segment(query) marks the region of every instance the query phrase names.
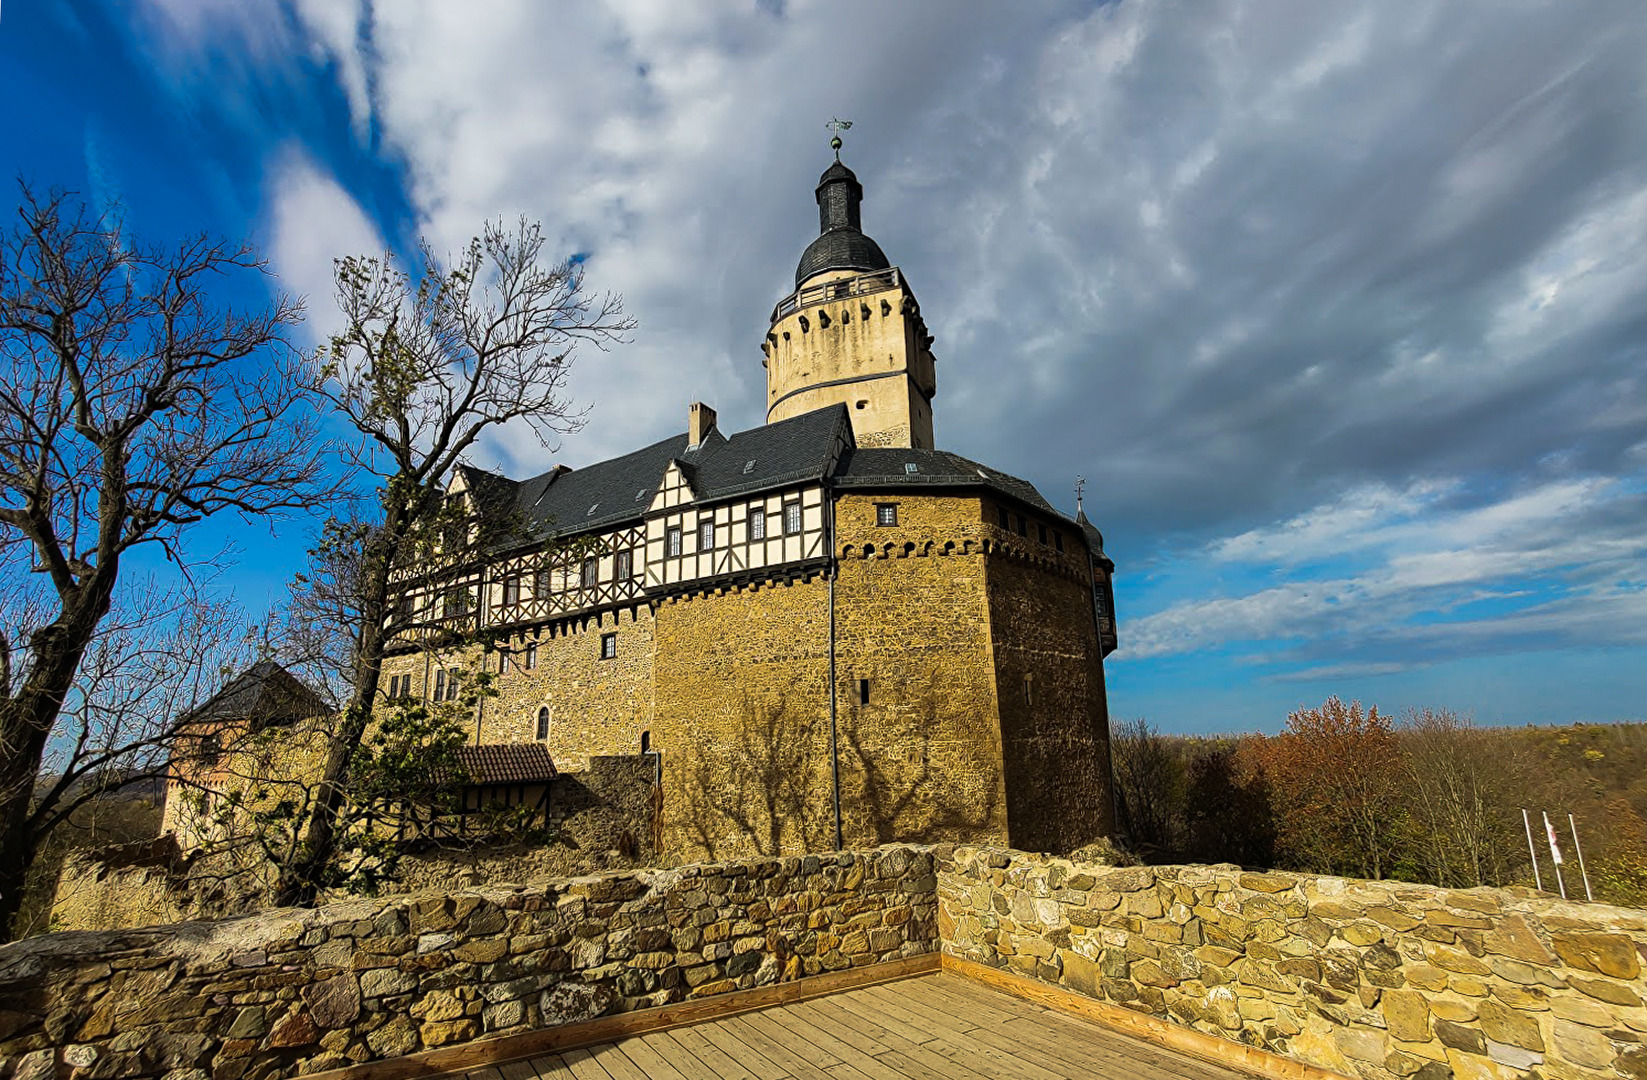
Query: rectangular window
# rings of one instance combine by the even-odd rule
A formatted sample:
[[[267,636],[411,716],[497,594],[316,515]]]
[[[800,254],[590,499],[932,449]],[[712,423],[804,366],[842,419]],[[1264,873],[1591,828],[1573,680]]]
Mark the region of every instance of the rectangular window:
[[[1064,550],[1064,540],[1061,532],[1054,531],[1053,536],[1055,548],[1061,554]]]
[[[802,523],[802,511],[800,502],[789,502],[784,504],[783,510],[784,524],[784,531],[786,535],[793,535],[801,533]]]
[[[761,540],[765,539],[766,517],[764,507],[758,507],[750,511],[748,519],[749,540]]]
[[[1016,517],[1016,531],[1018,535],[1027,538],[1028,534],[1027,527],[1027,520],[1024,515],[1018,514]]]
[[[615,580],[620,581],[626,581],[633,575],[632,562],[632,550],[624,549],[617,552],[615,558]]]
[[[453,588],[446,592],[443,599],[443,614],[445,618],[456,618],[465,615],[468,610],[468,595],[466,590],[461,588]]]
[[[601,659],[611,659],[617,657],[617,634],[615,632],[603,634],[601,640]]]
[[[1003,507],[998,507],[997,514],[999,528],[1005,530],[1010,528],[1008,511]]]
[[[587,588],[593,587],[598,583],[599,561],[597,557],[583,559],[580,575],[580,582],[582,587]]]
[[[436,673],[434,694],[433,699],[437,702],[441,702],[445,700],[446,681],[446,674],[444,670],[438,670]]]
[[[698,550],[703,551],[713,550],[715,546],[715,524],[713,519],[701,519],[698,524]]]
[[[525,651],[524,665],[527,670],[534,670],[537,665],[537,658],[538,648],[537,643],[533,642],[527,644]]]
[[[503,605],[512,606],[518,604],[520,600],[521,582],[519,575],[510,575],[503,580]]]
[[[876,504],[876,524],[880,527],[889,527],[898,525],[897,504],[893,503]]]
[[[671,526],[666,531],[666,556],[674,557],[682,555],[682,529],[678,526]]]
[[[857,679],[856,684],[855,704],[862,706],[870,705],[870,680],[866,679]]]
[[[1037,522],[1037,526],[1038,542],[1043,545],[1048,544],[1048,531],[1044,523]]]
[[[459,693],[459,676],[457,672],[452,672],[447,681],[447,687],[446,700],[451,701],[457,700]]]
[[[545,598],[552,592],[552,577],[551,570],[546,567],[539,569],[535,572],[533,594],[535,598]]]

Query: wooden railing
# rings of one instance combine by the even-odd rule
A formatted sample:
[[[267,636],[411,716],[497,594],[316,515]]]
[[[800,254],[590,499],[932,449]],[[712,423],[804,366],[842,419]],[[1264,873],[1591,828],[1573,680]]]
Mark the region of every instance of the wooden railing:
[[[902,284],[900,268],[892,267],[885,270],[869,272],[853,277],[833,280],[805,287],[778,302],[771,315],[772,323],[804,307],[839,299],[867,295],[897,288]]]

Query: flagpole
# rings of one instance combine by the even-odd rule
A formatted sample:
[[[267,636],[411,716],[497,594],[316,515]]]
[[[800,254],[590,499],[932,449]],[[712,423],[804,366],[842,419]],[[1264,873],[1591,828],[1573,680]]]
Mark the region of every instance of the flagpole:
[[[1552,856],[1552,860],[1560,894],[1563,900],[1567,899],[1563,878],[1561,872],[1562,857],[1558,847],[1555,831],[1548,817],[1547,811],[1541,811]]]
[[[1573,815],[1569,813],[1569,819],[1570,827],[1575,846],[1575,851],[1579,861],[1588,901],[1593,902],[1593,895],[1587,873]]]
[[[1541,878],[1536,858],[1536,851],[1531,832],[1528,811],[1523,807],[1524,826],[1526,830],[1530,858],[1535,878],[1535,887],[1542,892]]]

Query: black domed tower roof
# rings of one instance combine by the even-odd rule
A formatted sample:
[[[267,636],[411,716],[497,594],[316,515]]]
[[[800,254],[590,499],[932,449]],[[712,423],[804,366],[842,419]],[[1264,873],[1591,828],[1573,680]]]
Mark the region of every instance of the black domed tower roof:
[[[807,279],[821,272],[842,269],[869,271],[887,269],[891,264],[876,242],[861,231],[860,206],[863,190],[852,170],[837,160],[822,174],[815,195],[820,209],[820,235],[805,250],[797,267],[795,283],[797,288]]]

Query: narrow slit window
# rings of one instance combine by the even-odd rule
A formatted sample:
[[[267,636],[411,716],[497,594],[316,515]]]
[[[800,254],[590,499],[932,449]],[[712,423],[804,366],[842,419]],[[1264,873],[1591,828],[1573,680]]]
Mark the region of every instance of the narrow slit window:
[[[1032,674],[1024,675],[1023,686],[1024,702],[1026,706],[1035,706],[1034,683],[1034,677]]]
[[[540,741],[547,741],[550,733],[550,710],[545,706],[538,709],[537,718],[536,738]]]
[[[856,690],[856,704],[862,706],[866,706],[870,704],[871,694],[871,689],[870,680],[866,678],[857,679]]]

